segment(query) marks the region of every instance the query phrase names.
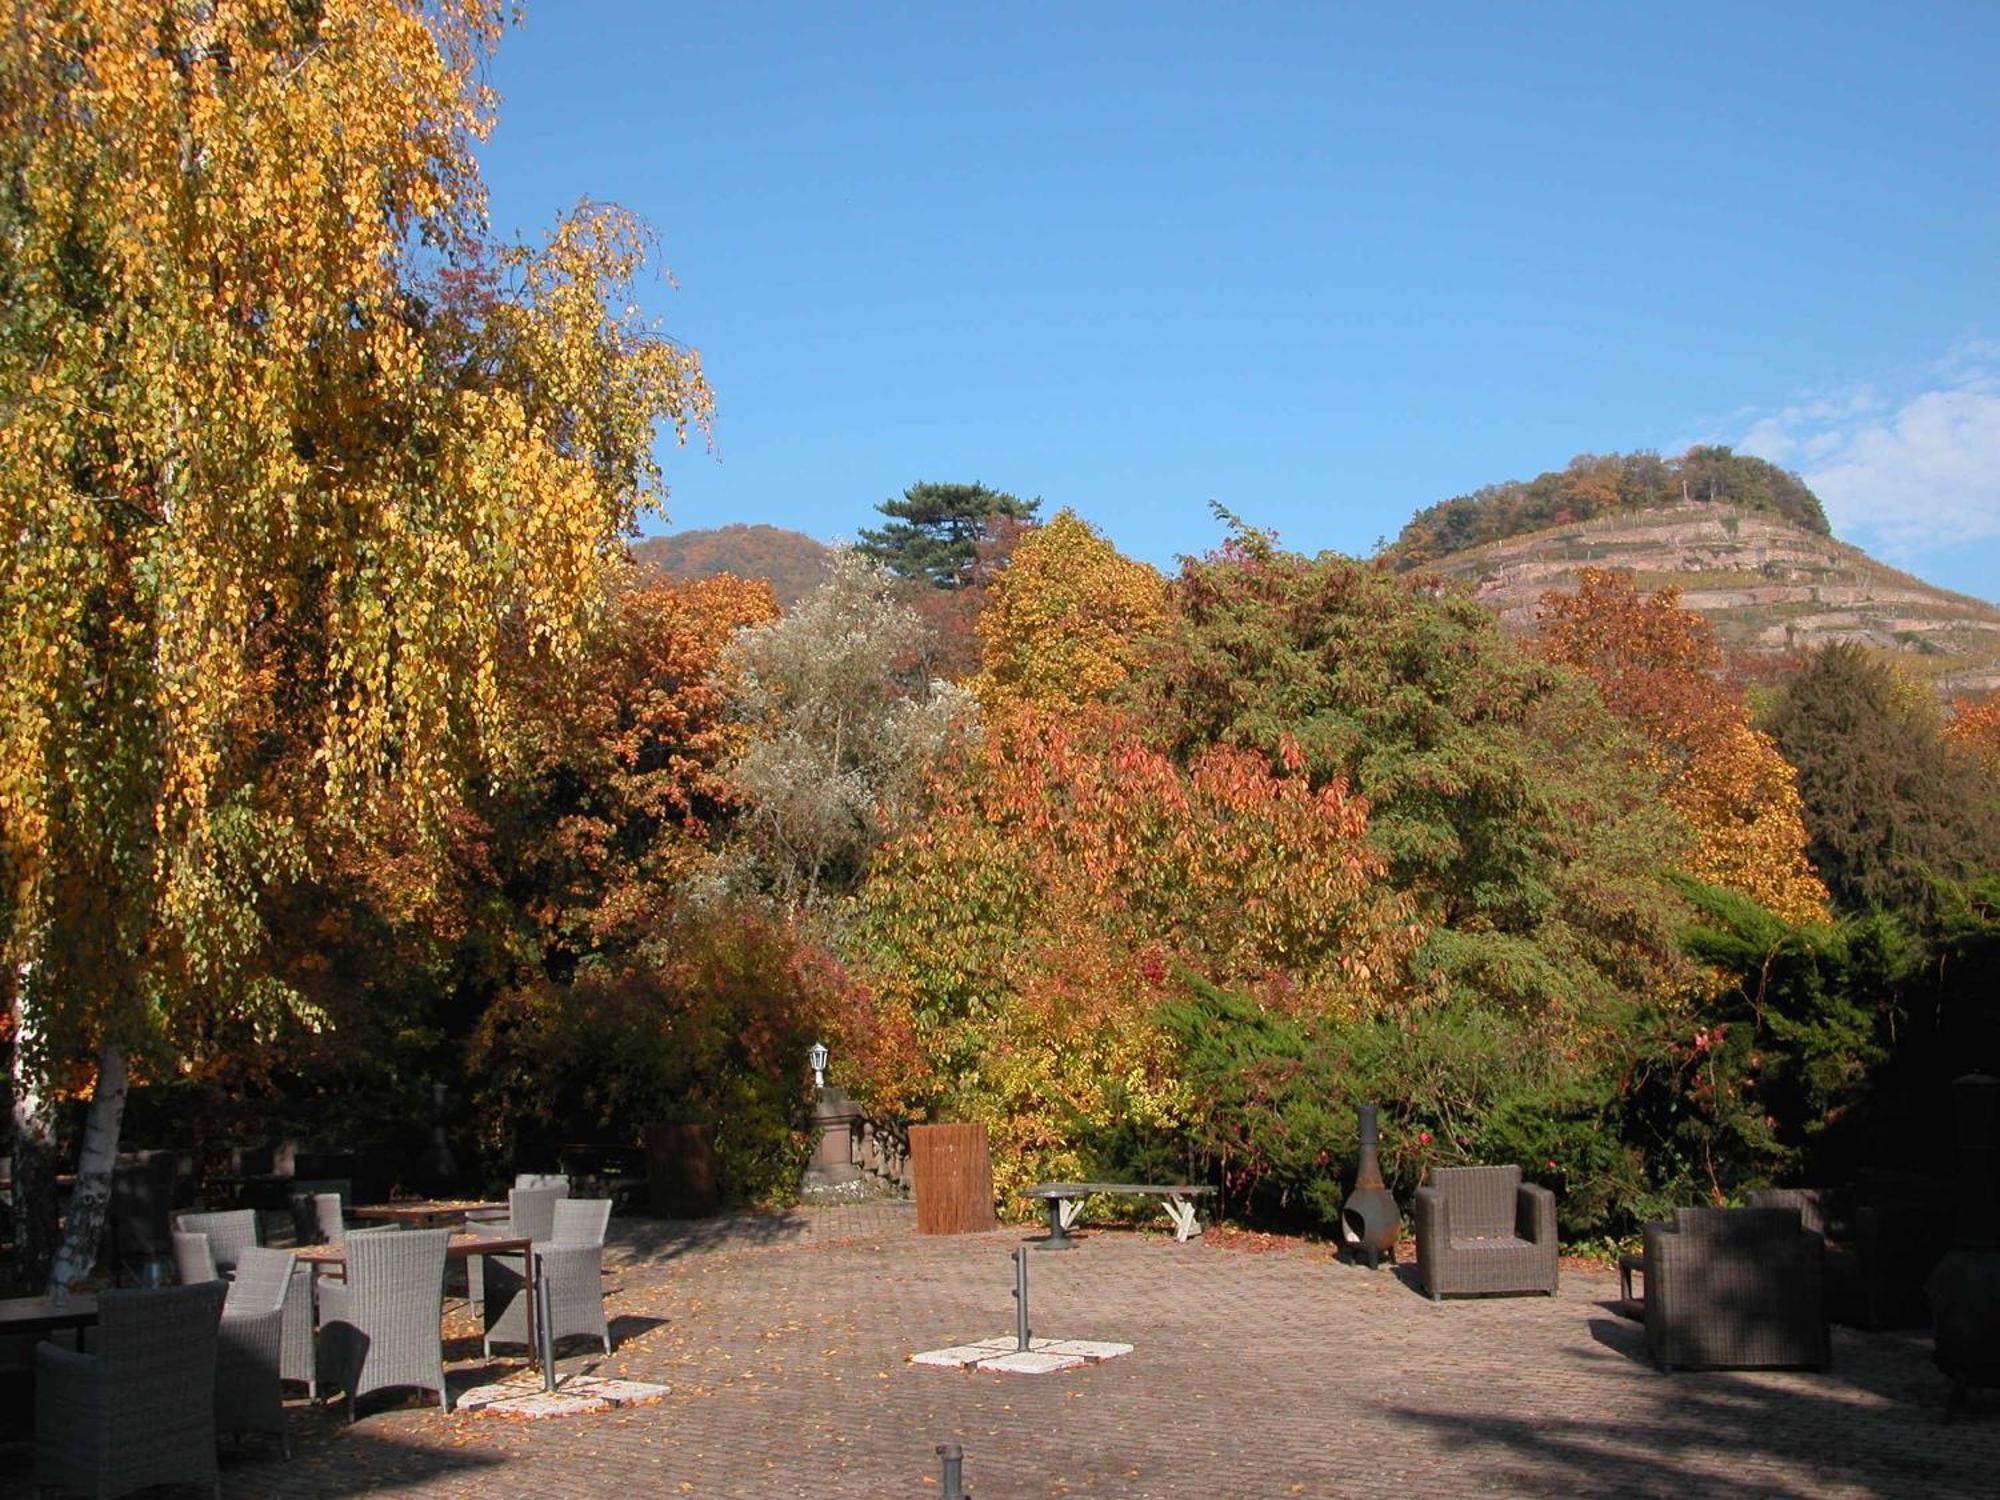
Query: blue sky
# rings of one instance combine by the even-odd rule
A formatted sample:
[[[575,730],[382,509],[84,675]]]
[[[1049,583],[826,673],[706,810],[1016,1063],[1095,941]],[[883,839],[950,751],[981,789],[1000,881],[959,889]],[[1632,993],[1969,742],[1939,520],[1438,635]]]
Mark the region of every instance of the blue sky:
[[[700,348],[719,399],[715,449],[668,455],[673,528],[766,521],[834,539],[876,520],[874,505],[917,480],[973,480],[1076,509],[1129,553],[1164,565],[1216,542],[1213,498],[1300,548],[1366,554],[1424,504],[1587,453],[1728,441],[1802,471],[1826,501],[1838,534],[1947,587],[2000,598],[2000,4],[1342,6],[1333,4],[657,5],[635,0],[533,0],[491,69],[504,101],[485,159],[495,231],[534,238],[581,195],[620,202],[653,222],[680,289],[649,283],[643,295],[668,332]]]

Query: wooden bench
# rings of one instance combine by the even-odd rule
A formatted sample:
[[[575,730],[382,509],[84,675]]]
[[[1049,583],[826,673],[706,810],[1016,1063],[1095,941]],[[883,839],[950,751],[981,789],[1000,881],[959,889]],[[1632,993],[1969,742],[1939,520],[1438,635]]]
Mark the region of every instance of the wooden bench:
[[[1048,1237],[1039,1243],[1039,1249],[1067,1249],[1073,1245],[1066,1232],[1075,1224],[1084,1198],[1100,1194],[1160,1197],[1173,1224],[1177,1242],[1184,1242],[1202,1232],[1195,1211],[1195,1198],[1216,1191],[1212,1186],[1181,1184],[1143,1184],[1100,1182],[1043,1183],[1025,1191],[1022,1196],[1046,1201],[1050,1231]]]

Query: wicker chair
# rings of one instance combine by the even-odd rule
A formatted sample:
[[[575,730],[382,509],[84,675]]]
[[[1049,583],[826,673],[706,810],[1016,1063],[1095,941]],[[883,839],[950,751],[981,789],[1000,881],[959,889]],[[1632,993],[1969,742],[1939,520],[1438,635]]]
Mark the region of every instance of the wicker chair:
[[[353,1422],[358,1398],[380,1388],[410,1387],[437,1391],[441,1408],[452,1409],[443,1371],[441,1326],[444,1270],[451,1230],[445,1228],[352,1235],[346,1247],[346,1280],[323,1280],[320,1285],[320,1382],[348,1392],[348,1421]]]
[[[281,1384],[286,1308],[294,1283],[294,1253],[288,1250],[254,1248],[243,1252],[234,1281],[229,1283],[221,1320],[216,1375],[216,1426],[219,1434],[269,1433],[278,1436],[282,1452],[289,1457]]]
[[[294,1192],[291,1199],[291,1211],[296,1245],[344,1244],[345,1228],[345,1215],[341,1197],[337,1192]]]
[[[1820,1235],[1803,1227],[1797,1210],[1788,1208],[1677,1209],[1674,1224],[1648,1224],[1644,1239],[1645,1319],[1647,1351],[1663,1370],[1686,1368],[1801,1366],[1825,1368],[1830,1355],[1823,1301],[1823,1247]]]
[[[221,1279],[211,1248],[209,1237],[204,1233],[175,1230],[171,1236],[177,1269],[177,1279],[181,1285],[195,1285]]]
[[[568,1197],[570,1190],[568,1177],[558,1174],[517,1174],[516,1185],[508,1194],[508,1212],[504,1219],[468,1216],[468,1230],[478,1224],[503,1225],[508,1231],[504,1237],[523,1238],[539,1241],[549,1238],[553,1232],[554,1203]],[[475,1312],[482,1310],[485,1279],[483,1257],[471,1256],[465,1262],[468,1300]]]
[[[1925,1286],[1932,1268],[1949,1248],[1958,1203],[1951,1184],[1906,1173],[1865,1169],[1856,1183],[1841,1188],[1776,1188],[1751,1191],[1747,1200],[1750,1207],[1797,1208],[1804,1228],[1820,1232],[1825,1242],[1825,1290],[1828,1315],[1832,1320],[1875,1330],[1927,1323],[1929,1314]]]
[[[181,1224],[208,1223],[208,1231],[179,1228],[171,1234],[179,1281],[184,1285],[219,1279],[223,1252],[215,1246],[218,1231],[232,1254],[228,1265],[232,1275],[244,1257],[257,1248],[254,1240],[242,1241],[243,1217],[248,1216],[254,1229],[254,1213],[181,1214]],[[313,1281],[309,1266],[294,1266],[284,1308],[281,1354],[282,1379],[304,1384],[309,1396],[317,1396],[317,1372],[314,1348]]]
[[[37,1347],[35,1485],[106,1497],[174,1482],[207,1486],[219,1497],[214,1400],[219,1326],[225,1293],[219,1281],[189,1286],[101,1293],[93,1353],[76,1353],[45,1342]]]
[[[552,1343],[570,1335],[597,1339],[609,1354],[611,1348],[602,1292],[602,1247],[611,1201],[562,1199],[555,1203],[549,1238],[535,1242],[533,1253],[544,1271],[547,1305],[539,1311],[547,1320]],[[484,1348],[490,1358],[495,1343],[533,1345],[524,1292],[528,1266],[525,1257],[513,1254],[484,1257]],[[499,1226],[477,1226],[473,1230],[495,1238],[502,1232]]]
[[[1434,1301],[1450,1295],[1509,1293],[1556,1293],[1558,1277],[1558,1253],[1554,1195],[1548,1188],[1522,1183],[1518,1165],[1433,1169],[1430,1184],[1417,1189],[1415,1214],[1419,1269],[1424,1290]]]
[[[205,1234],[208,1238],[214,1265],[225,1278],[233,1272],[242,1251],[258,1244],[257,1221],[255,1209],[182,1213],[175,1217],[174,1228],[181,1232]]]

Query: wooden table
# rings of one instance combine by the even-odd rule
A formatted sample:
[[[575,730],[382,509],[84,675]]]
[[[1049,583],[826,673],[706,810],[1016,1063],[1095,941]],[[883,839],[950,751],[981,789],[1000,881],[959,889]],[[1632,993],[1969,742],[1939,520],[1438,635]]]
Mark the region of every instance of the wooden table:
[[[358,1220],[374,1220],[421,1228],[463,1225],[471,1215],[485,1213],[507,1214],[510,1206],[505,1202],[466,1200],[423,1200],[377,1205],[359,1206],[348,1210],[349,1216]]]
[[[447,1259],[460,1260],[473,1255],[527,1254],[532,1242],[526,1237],[485,1238],[465,1233],[453,1234],[447,1245]],[[336,1244],[320,1244],[301,1248],[295,1251],[296,1262],[317,1268],[338,1267],[344,1269],[347,1257],[347,1246]]]
[[[72,1292],[63,1306],[58,1307],[49,1296],[0,1299],[0,1335],[42,1335],[54,1332],[94,1327],[98,1320],[98,1305],[95,1295]]]

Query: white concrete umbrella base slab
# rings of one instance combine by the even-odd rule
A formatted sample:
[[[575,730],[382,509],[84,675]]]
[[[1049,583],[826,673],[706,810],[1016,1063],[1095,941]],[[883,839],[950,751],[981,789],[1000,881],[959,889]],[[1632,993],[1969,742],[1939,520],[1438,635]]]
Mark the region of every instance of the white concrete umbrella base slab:
[[[1000,1336],[911,1355],[910,1363],[933,1368],[970,1369],[1025,1374],[1047,1374],[1073,1369],[1131,1353],[1134,1346],[1122,1343],[1082,1340],[1033,1338],[1028,1351],[1019,1351],[1015,1337]]]
[[[454,1410],[459,1413],[527,1420],[602,1412],[649,1403],[666,1397],[670,1388],[665,1386],[579,1374],[561,1379],[555,1392],[544,1391],[541,1373],[530,1370],[469,1390],[456,1400]]]

